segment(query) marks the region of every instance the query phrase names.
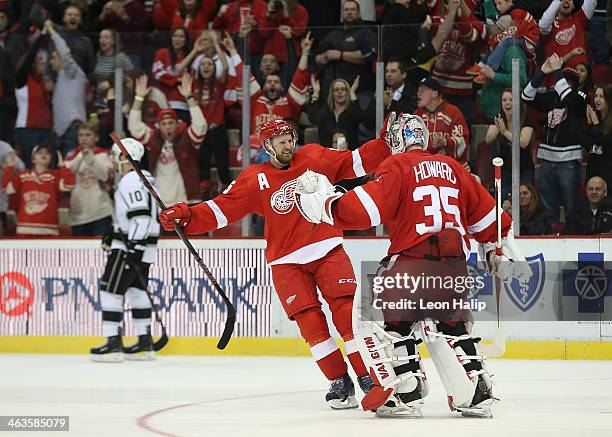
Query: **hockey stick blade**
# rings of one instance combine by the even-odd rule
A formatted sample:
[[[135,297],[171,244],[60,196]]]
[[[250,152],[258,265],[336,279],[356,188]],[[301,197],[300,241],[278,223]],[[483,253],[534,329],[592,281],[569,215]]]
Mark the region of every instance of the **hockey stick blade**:
[[[168,336],[167,335],[165,326],[161,325],[161,336],[153,345],[153,350],[157,352],[164,348],[167,344],[169,340]]]
[[[214,288],[224,301],[227,311],[227,316],[223,332],[216,347],[221,350],[226,347],[233,333],[236,317],[236,311],[232,303],[210,271],[189,240],[185,235],[181,227],[175,225],[175,231],[197,263],[202,269]],[[114,131],[110,135],[113,141],[119,148],[134,170],[161,210],[167,209],[162,200],[129,154],[118,135]]]

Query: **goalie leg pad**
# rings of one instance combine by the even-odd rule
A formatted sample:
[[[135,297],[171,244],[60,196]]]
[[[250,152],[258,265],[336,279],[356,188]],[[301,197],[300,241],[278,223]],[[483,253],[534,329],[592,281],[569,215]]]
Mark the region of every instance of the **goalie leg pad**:
[[[435,323],[429,319],[421,323],[422,335],[449,398],[449,405],[452,410],[457,410],[467,414],[483,417],[490,417],[490,405],[494,401],[491,393],[492,385],[491,377],[486,368],[483,355],[478,346],[479,339],[471,336],[468,331],[464,322]],[[468,414],[470,411],[474,412],[479,414]]]
[[[411,330],[406,337],[397,332],[383,329],[377,322],[366,322],[360,321],[358,325],[358,333],[361,339],[362,355],[366,358],[375,386],[363,399],[362,406],[365,410],[377,410],[377,415],[385,417],[394,417],[398,416],[419,417],[422,404],[422,399],[427,393],[428,389],[427,382],[417,347],[417,341]]]

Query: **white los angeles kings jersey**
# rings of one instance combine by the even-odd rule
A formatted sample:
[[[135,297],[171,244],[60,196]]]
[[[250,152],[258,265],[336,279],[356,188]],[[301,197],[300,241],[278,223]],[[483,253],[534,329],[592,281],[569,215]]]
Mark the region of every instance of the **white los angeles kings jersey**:
[[[115,207],[113,216],[114,226],[113,242],[111,248],[127,251],[124,241],[126,240],[134,244],[137,250],[144,250],[142,262],[153,263],[155,259],[157,242],[160,230],[158,219],[159,208],[135,172],[131,171],[122,177],[117,186],[114,196]],[[143,169],[143,173],[153,187],[157,190],[154,178],[148,171]]]

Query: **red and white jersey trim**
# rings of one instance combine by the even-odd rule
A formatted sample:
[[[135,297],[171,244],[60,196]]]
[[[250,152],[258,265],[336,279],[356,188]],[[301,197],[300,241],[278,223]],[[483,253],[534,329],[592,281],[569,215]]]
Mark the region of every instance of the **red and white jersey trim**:
[[[347,355],[352,353],[359,352],[358,343],[357,345],[357,340],[353,339],[348,341],[344,341],[344,348]]]
[[[217,221],[217,229],[223,228],[224,227],[228,225],[228,220],[216,203],[212,200],[207,200],[209,201],[204,202],[209,206],[213,213]]]
[[[324,358],[339,349],[338,345],[334,339],[330,337],[326,340],[311,347],[311,352],[314,359],[318,361]]]
[[[366,175],[367,174],[364,169],[362,161],[361,156],[359,153],[359,149],[357,149],[352,152],[353,164],[353,170],[355,173],[356,177],[361,177]]]
[[[378,208],[376,204],[370,195],[364,190],[362,186],[358,186],[353,190],[365,209],[367,213],[370,218],[371,226],[378,226],[381,222],[380,213]]]
[[[483,218],[473,225],[468,227],[468,233],[473,234],[477,233],[482,231],[491,225],[496,219],[496,209],[495,207],[488,212]]]
[[[322,240],[303,247],[276,260],[269,263],[269,266],[283,264],[306,264],[319,259],[324,256],[337,246],[341,245],[343,241],[343,237],[333,237],[328,239]]]

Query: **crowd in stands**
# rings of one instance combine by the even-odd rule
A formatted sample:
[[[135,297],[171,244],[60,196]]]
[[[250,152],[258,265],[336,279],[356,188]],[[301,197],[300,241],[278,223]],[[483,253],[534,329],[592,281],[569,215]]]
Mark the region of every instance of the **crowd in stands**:
[[[122,131],[144,143],[147,151],[142,164],[156,176],[162,199],[168,204],[180,201],[196,203],[221,193],[239,172],[242,104],[247,95],[250,100],[250,161],[265,162],[268,158],[256,140],[259,126],[268,119],[288,119],[300,134],[299,144],[315,141],[326,147],[352,150],[375,136],[377,109],[421,115],[430,132],[429,151],[454,157],[488,188],[492,188],[491,157],[504,158],[502,185],[505,209],[511,212],[513,125],[513,69],[518,67],[520,180],[519,197],[522,235],[573,234],[587,235],[612,233],[612,203],[607,196],[612,177],[612,71],[610,67],[612,22],[608,19],[612,2],[603,0],[27,0],[0,0],[0,235],[102,235],[111,229],[114,176],[109,133],[116,129],[115,120],[123,120]],[[384,90],[381,103],[375,98],[377,62],[384,62]],[[68,211],[66,228],[58,212],[63,208]],[[116,83],[115,69],[123,70],[123,83]],[[115,99],[119,95],[123,105],[115,117]],[[245,72],[250,71],[248,90],[242,89]],[[11,210],[17,219],[14,227],[6,217]],[[364,181],[347,182],[348,189]]]

